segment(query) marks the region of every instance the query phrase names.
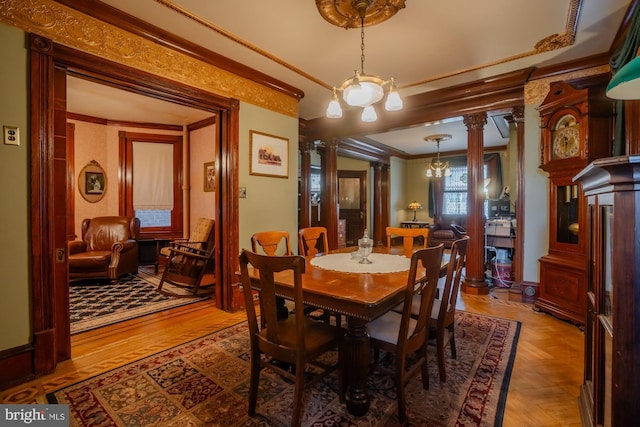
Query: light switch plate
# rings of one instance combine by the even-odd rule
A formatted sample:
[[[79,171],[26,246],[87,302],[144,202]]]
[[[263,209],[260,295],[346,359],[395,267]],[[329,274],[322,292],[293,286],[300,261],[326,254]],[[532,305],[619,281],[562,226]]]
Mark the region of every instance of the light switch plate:
[[[247,197],[246,192],[246,187],[240,187],[239,190],[239,198],[245,198]]]
[[[9,145],[13,145],[20,146],[20,137],[19,128],[14,126],[7,126],[3,126],[4,134],[4,144]]]

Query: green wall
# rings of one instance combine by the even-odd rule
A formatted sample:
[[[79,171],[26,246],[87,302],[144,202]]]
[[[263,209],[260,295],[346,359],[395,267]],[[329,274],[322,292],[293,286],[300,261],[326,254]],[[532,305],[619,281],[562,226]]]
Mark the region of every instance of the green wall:
[[[3,59],[0,63],[0,122],[3,126],[18,126],[20,134],[20,146],[6,145],[0,142],[0,180],[3,184],[0,188],[0,234],[1,238],[0,251],[0,312],[0,351],[29,343],[31,334],[31,308],[30,263],[29,159],[28,98],[28,51],[26,47],[26,36],[23,31],[0,23],[0,55]]]
[[[253,233],[262,231],[279,230],[284,230],[289,232],[291,239],[290,244],[293,252],[297,254],[298,192],[298,119],[277,113],[243,102],[240,105],[239,142],[239,185],[246,188],[246,198],[239,198],[239,249],[251,249],[250,238]],[[250,175],[249,160],[250,130],[289,139],[289,161],[288,178],[267,177]]]

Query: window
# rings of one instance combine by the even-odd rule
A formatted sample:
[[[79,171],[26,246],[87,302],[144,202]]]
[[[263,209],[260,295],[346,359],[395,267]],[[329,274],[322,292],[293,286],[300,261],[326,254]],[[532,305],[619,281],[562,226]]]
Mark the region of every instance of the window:
[[[121,211],[128,215],[134,215],[140,219],[141,225],[141,234],[146,237],[159,237],[178,236],[182,234],[182,195],[181,188],[182,166],[182,137],[175,135],[144,134],[127,132],[120,132],[120,139],[122,151],[122,167],[124,179],[121,183],[124,196],[122,202]]]
[[[443,202],[443,209],[442,213],[445,215],[455,215],[462,216],[467,215],[467,185],[468,177],[466,164],[459,166],[450,166],[451,176],[444,176]],[[486,163],[483,168],[483,176],[486,180],[488,173],[488,168]],[[485,202],[485,216],[487,207]]]

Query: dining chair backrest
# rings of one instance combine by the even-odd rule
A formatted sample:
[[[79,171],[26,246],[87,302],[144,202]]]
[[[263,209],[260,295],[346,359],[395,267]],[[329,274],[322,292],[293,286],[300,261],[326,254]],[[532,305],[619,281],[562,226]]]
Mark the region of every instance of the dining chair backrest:
[[[404,300],[401,325],[398,335],[398,345],[405,347],[405,354],[415,351],[421,346],[428,337],[428,323],[436,293],[437,286],[444,249],[442,244],[434,247],[419,249],[412,254],[410,268],[404,295]],[[417,316],[412,316],[412,303],[417,298],[420,302]]]
[[[280,325],[276,303],[276,294],[274,280],[274,273],[289,270],[293,272],[294,278],[294,304],[302,303],[302,293],[301,276],[305,270],[305,261],[303,257],[292,255],[285,256],[265,255],[243,250],[240,259],[241,273],[243,289],[256,287],[259,291],[261,306],[260,316],[265,318],[265,324],[269,325],[266,336],[260,336],[257,324],[257,315],[252,295],[245,295],[249,327],[252,339],[256,338],[264,342],[260,346],[265,346],[269,349],[269,353],[274,352],[278,353],[277,348],[271,348],[271,343],[277,343],[281,338]],[[253,286],[248,275],[248,267],[249,263],[257,273],[259,281],[259,286]],[[296,310],[296,321],[299,314],[304,310]],[[300,332],[304,333],[304,321]],[[296,347],[301,349],[304,353],[304,347]],[[284,345],[280,343],[275,346]],[[296,336],[296,341],[300,338]],[[304,346],[303,341],[300,345]]]
[[[455,311],[462,275],[462,271],[465,265],[469,236],[466,236],[453,242],[451,247],[450,258],[447,266],[447,270],[437,318],[437,322],[447,325],[452,323],[454,319]]]
[[[308,228],[303,228],[298,231],[299,254],[303,256],[314,256],[319,253],[328,252],[328,248],[327,229],[324,227],[306,227]]]
[[[268,231],[264,232],[259,232],[252,235],[251,239],[252,251],[258,253],[262,250],[266,255],[285,255],[283,256],[293,255],[290,245],[290,237],[288,231]]]
[[[444,285],[441,297],[435,301],[430,318],[430,328],[435,335],[436,345],[436,350],[440,380],[445,383],[447,377],[444,352],[447,343],[449,344],[452,358],[455,359],[457,354],[455,338],[455,313],[457,300],[468,248],[469,236],[465,236],[462,238],[454,241],[451,246],[450,258],[448,263],[446,275],[444,278]],[[416,310],[414,302],[414,314]]]
[[[391,250],[394,237],[402,237],[403,243],[403,252],[405,256],[410,257],[416,246],[416,240],[419,238],[423,238],[419,246],[419,247],[423,248],[427,247],[429,228],[414,228],[392,227],[386,227],[387,248]]]
[[[368,329],[370,337],[370,344],[374,351],[375,362],[372,368],[389,375],[394,379],[397,391],[396,396],[398,403],[398,418],[403,426],[407,418],[406,412],[405,385],[421,370],[423,389],[429,389],[429,381],[427,359],[427,343],[429,336],[429,321],[435,297],[442,261],[444,244],[432,247],[419,249],[411,255],[411,262],[404,293],[404,302],[401,314],[391,310],[370,323]],[[394,355],[394,363],[392,369],[379,362],[379,353],[381,349]],[[414,316],[412,312],[413,302],[419,300],[418,315]]]
[[[250,416],[255,414],[259,384],[260,371],[266,367],[294,383],[293,412],[290,426],[300,426],[302,418],[304,387],[328,375],[335,370],[340,368],[341,357],[336,358],[335,363],[327,363],[324,359],[319,363],[315,363],[316,358],[329,350],[338,349],[344,336],[344,330],[336,326],[308,320],[304,313],[302,277],[306,266],[304,257],[293,255],[283,256],[258,254],[244,249],[239,258],[244,297],[250,336],[251,354],[251,373],[248,410]],[[295,306],[295,315],[284,318],[279,318],[275,280],[275,274],[286,271],[293,273],[293,298]],[[260,316],[267,319],[260,329],[253,297],[255,291],[259,292],[261,304]],[[343,394],[342,373],[338,374],[340,394]],[[282,364],[296,367],[293,373],[282,368]],[[306,369],[306,365],[313,365],[314,369]],[[249,265],[254,269],[250,275]]]

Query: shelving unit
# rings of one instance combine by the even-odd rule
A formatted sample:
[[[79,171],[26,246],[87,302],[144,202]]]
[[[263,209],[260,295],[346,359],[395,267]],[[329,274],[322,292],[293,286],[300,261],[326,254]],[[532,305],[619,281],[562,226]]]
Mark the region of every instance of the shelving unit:
[[[515,230],[514,221],[510,218],[497,218],[488,220],[485,224],[484,258],[485,262],[485,275],[486,279],[489,283],[499,287],[507,288],[511,286],[513,279],[512,263],[515,245]]]

